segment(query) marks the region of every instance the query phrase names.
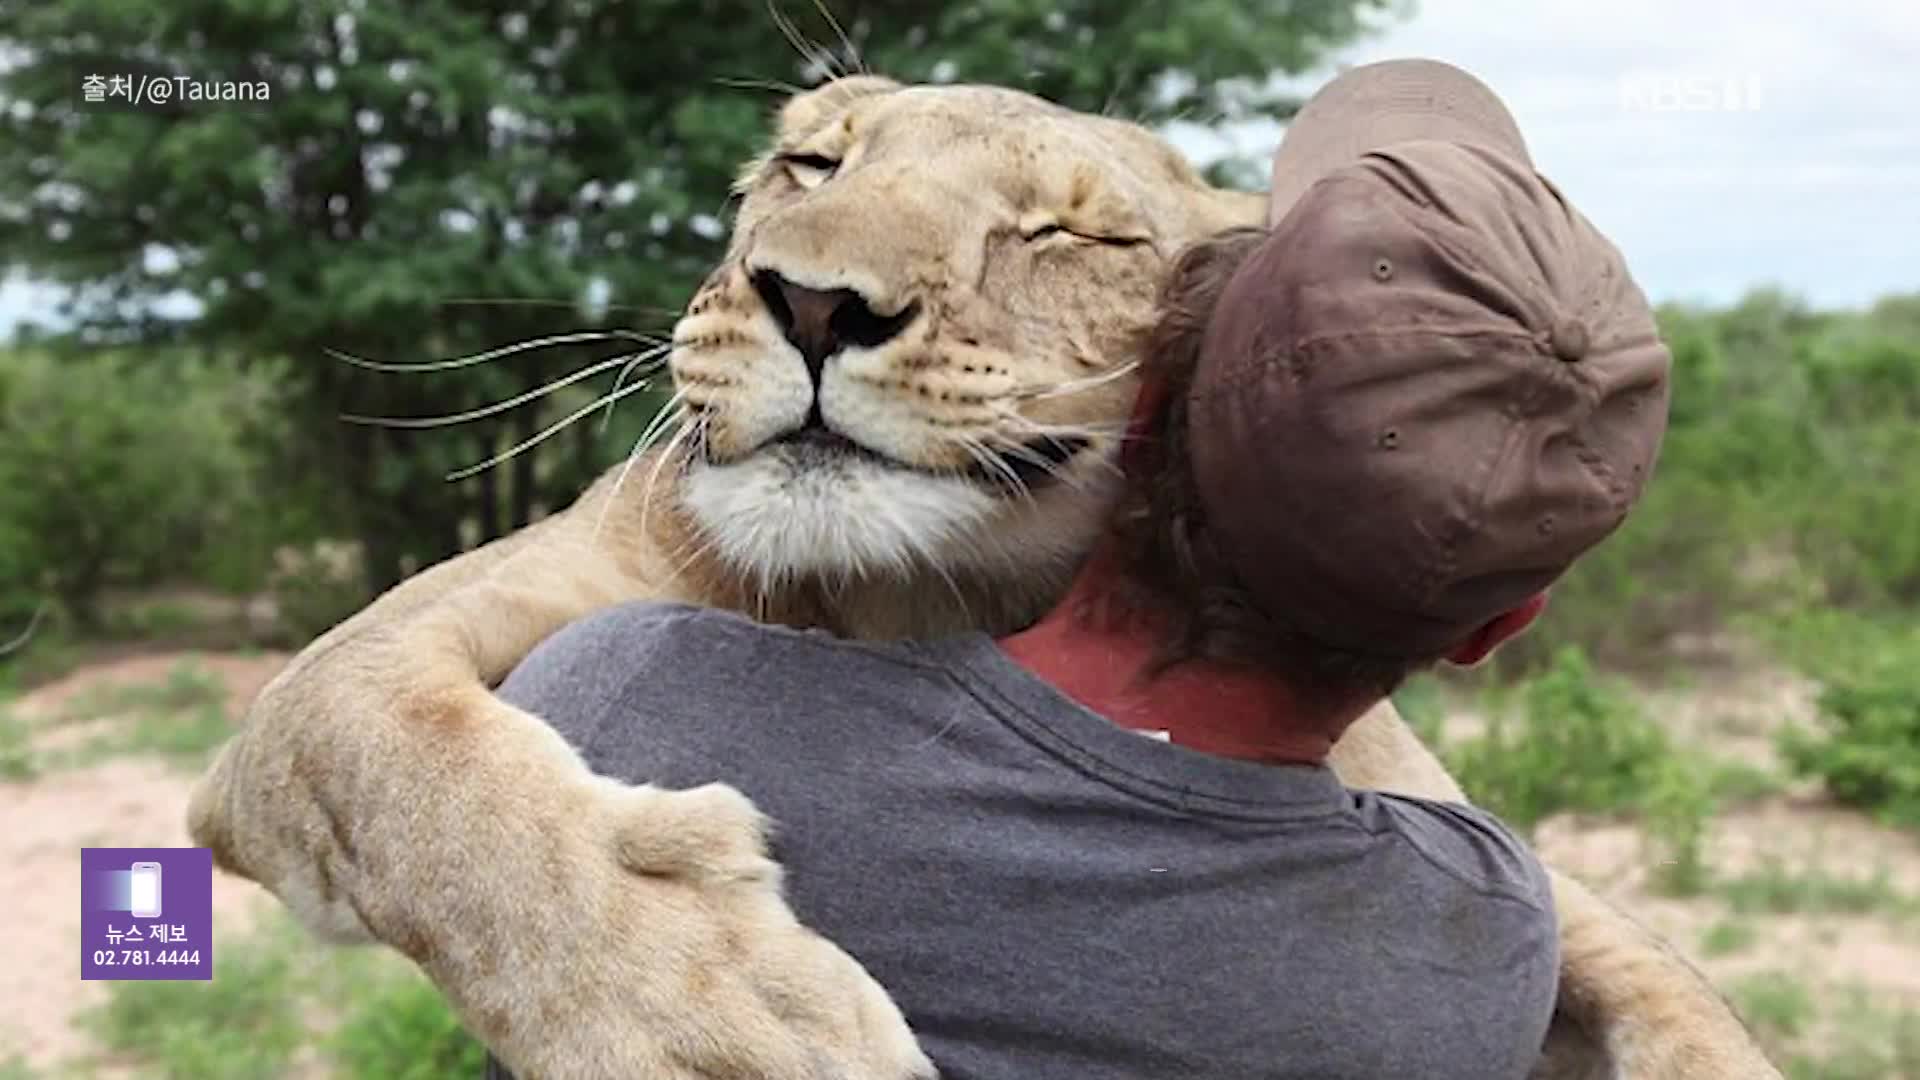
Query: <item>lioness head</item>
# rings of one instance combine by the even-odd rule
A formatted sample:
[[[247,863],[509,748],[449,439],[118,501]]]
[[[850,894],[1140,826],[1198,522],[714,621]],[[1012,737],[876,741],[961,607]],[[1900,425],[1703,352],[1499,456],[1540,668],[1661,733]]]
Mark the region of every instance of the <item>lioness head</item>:
[[[677,495],[716,555],[763,590],[811,580],[830,587],[878,578],[1056,586],[1090,546],[1115,493],[1117,450],[1135,390],[1133,357],[1169,260],[1186,244],[1219,229],[1260,220],[1262,198],[1212,189],[1167,143],[1132,123],[1078,113],[1012,90],[972,86],[910,86],[861,75],[792,98],[781,111],[772,147],[745,168],[736,186],[742,197],[726,257],[697,292],[674,331],[671,370],[690,417],[688,460]]]

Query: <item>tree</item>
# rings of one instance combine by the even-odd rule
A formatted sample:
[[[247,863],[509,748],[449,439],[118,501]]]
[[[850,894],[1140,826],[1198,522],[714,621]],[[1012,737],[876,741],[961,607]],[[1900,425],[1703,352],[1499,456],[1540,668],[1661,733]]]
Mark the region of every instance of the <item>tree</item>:
[[[581,352],[531,352],[507,361],[429,375],[378,373],[329,359],[328,349],[390,361],[420,360],[593,327],[664,328],[718,252],[732,170],[755,148],[780,85],[808,85],[856,62],[907,80],[995,82],[1025,88],[1068,105],[1158,122],[1180,115],[1229,121],[1288,112],[1293,103],[1272,89],[1270,74],[1301,72],[1365,30],[1365,15],[1391,0],[1165,0],[1127,5],[1083,0],[990,0],[939,6],[904,0],[842,0],[827,12],[800,0],[179,0],[0,0],[0,99],[0,250],[12,266],[80,288],[79,333],[119,343],[182,339],[225,352],[292,359],[301,404],[299,460],[333,478],[342,521],[365,543],[375,586],[471,541],[510,529],[567,497],[628,442],[647,409],[634,407],[605,439],[584,424],[563,453],[523,454],[507,470],[449,486],[448,470],[530,438],[580,397],[422,434],[339,424],[338,412],[407,416],[455,413],[523,391],[583,363]],[[140,111],[82,101],[81,78],[89,74],[260,81],[268,103],[173,103]],[[185,318],[151,314],[164,296],[185,307]],[[580,301],[595,293],[627,306],[601,312]],[[633,350],[633,340],[595,342],[602,356]],[[466,304],[462,297],[537,303]]]

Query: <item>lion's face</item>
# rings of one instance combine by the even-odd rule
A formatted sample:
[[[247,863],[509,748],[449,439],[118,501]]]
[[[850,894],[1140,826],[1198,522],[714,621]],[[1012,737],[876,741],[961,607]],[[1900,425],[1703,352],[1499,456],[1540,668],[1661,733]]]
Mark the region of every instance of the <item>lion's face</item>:
[[[765,589],[786,583],[935,575],[1005,582],[1069,568],[1089,547],[1116,486],[1115,456],[1136,387],[1132,372],[1137,333],[1147,325],[1164,268],[1180,248],[1212,231],[1260,220],[1260,198],[1211,190],[1167,144],[1133,124],[1068,111],[1023,93],[985,87],[911,87],[857,76],[794,98],[783,110],[774,147],[741,175],[741,203],[727,256],[694,297],[675,329],[670,367],[692,421],[679,497],[719,557]]]

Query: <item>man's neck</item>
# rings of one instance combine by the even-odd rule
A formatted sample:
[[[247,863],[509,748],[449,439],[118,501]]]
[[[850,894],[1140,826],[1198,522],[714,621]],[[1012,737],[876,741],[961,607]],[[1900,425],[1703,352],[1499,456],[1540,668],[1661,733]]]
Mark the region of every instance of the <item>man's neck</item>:
[[[1001,648],[1018,663],[1078,703],[1126,728],[1164,736],[1177,745],[1216,755],[1278,763],[1317,763],[1323,761],[1337,737],[1365,708],[1330,710],[1310,708],[1302,695],[1275,674],[1203,659],[1186,661],[1157,674],[1151,673],[1165,623],[1150,611],[1131,610],[1108,617],[1083,617],[1089,607],[1102,608],[1120,582],[1110,557],[1097,555],[1075,580],[1067,597],[1031,628],[998,640]]]

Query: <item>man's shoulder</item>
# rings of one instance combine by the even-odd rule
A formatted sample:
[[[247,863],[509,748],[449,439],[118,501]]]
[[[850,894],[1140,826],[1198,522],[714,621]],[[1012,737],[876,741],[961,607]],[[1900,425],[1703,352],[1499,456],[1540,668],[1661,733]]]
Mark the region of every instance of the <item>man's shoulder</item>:
[[[716,633],[726,633],[729,620],[746,621],[730,613],[678,603],[635,602],[604,609],[575,620],[544,639],[514,668],[500,688],[500,695],[512,703],[541,712],[579,713],[582,709],[618,698],[638,671],[659,670],[663,652],[696,647]]]
[[[736,612],[690,604],[650,600],[629,602],[596,611],[571,622],[542,642],[540,648],[565,650],[571,652],[631,647],[635,642],[684,632],[757,625]]]
[[[600,610],[568,624],[541,642],[510,674],[499,691],[508,700],[524,706],[577,708],[588,701],[613,702],[640,690],[633,683],[646,680],[645,694],[652,699],[700,694],[717,684],[762,678],[774,668],[787,692],[833,685],[833,678],[856,669],[866,678],[887,672],[873,667],[925,666],[908,650],[873,642],[846,641],[824,630],[805,630],[758,622],[736,611],[673,602],[635,601]],[[816,674],[818,678],[798,678],[788,665]]]
[[[1362,957],[1387,958],[1401,974],[1392,993],[1406,995],[1405,1010],[1420,1010],[1422,999],[1440,993],[1453,1019],[1473,1018],[1470,1027],[1496,1031],[1523,1018],[1543,1033],[1551,1010],[1560,961],[1559,926],[1547,871],[1524,841],[1494,815],[1466,804],[1356,791],[1355,814],[1373,836],[1377,870],[1369,879],[1374,895],[1360,905],[1353,924]],[[1499,1040],[1473,1052],[1494,1053]]]
[[[1522,837],[1492,813],[1468,804],[1371,791],[1356,792],[1356,810],[1371,832],[1392,837],[1405,851],[1463,888],[1488,897],[1507,900],[1549,914],[1553,909],[1551,885],[1543,864]]]
[[[747,641],[760,645],[796,644],[808,648],[843,649],[851,652],[908,655],[885,645],[844,639],[822,629],[802,629],[757,621],[737,611],[678,602],[645,600],[629,602],[598,610],[567,625],[543,641],[535,652],[600,655],[615,653],[626,656],[649,646],[709,644],[726,639]]]
[[[753,639],[792,631],[757,623],[737,612],[683,603],[655,601],[635,601],[606,608],[579,618],[547,637],[524,659],[515,674],[519,679],[556,666],[578,670],[618,660],[622,668],[631,669],[636,663],[656,659],[655,652],[708,648],[725,639]]]

